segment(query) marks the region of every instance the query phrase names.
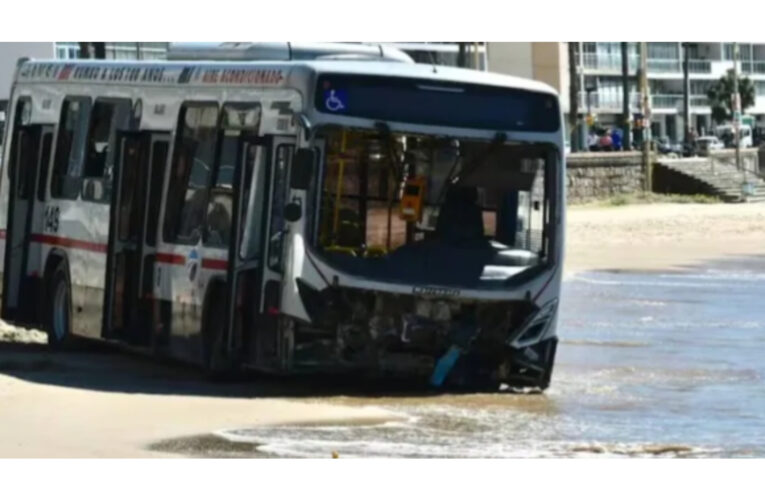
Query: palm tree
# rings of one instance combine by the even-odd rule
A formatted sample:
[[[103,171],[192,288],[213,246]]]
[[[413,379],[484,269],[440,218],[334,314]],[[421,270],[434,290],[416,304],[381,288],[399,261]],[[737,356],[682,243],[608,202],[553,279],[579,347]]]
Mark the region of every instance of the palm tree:
[[[717,123],[723,123],[733,119],[734,72],[731,68],[724,77],[722,77],[708,90],[707,95],[709,99],[712,113],[712,119]],[[739,77],[738,81],[742,115],[746,109],[754,105],[755,99],[755,89],[751,80],[746,77]]]

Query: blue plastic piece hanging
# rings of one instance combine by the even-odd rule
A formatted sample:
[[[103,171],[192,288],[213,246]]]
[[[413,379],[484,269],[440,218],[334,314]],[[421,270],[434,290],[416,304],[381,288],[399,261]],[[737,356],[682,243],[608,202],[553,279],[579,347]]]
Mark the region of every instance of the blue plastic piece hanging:
[[[436,387],[440,387],[453,368],[461,354],[461,349],[454,344],[437,362],[430,379],[430,384]]]

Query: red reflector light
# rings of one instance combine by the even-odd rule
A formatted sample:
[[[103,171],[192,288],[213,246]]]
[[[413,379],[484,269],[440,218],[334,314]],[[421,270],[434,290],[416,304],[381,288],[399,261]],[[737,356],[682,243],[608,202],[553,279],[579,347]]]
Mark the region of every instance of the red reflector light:
[[[271,306],[267,308],[267,314],[272,315],[278,315],[280,312],[278,308]]]

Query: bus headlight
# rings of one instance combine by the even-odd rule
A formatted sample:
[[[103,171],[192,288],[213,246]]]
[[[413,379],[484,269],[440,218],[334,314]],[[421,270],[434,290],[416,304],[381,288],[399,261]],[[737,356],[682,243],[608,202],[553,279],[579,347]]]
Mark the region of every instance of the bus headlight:
[[[510,346],[517,349],[523,348],[537,343],[542,339],[552,323],[556,313],[558,304],[558,299],[553,299],[541,307],[536,312],[531,314],[521,326],[512,332],[507,341]]]

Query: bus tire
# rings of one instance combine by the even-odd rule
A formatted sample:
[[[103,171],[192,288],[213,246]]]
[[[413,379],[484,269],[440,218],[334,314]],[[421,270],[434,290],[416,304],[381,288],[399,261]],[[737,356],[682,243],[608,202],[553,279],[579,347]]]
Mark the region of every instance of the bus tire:
[[[71,323],[71,290],[68,269],[65,261],[61,260],[56,266],[50,275],[47,281],[45,330],[46,329],[48,344],[51,348],[60,349],[68,347],[72,344]]]

